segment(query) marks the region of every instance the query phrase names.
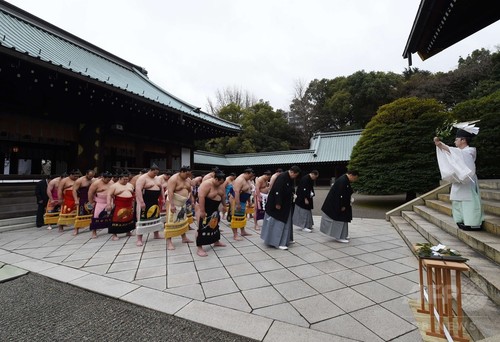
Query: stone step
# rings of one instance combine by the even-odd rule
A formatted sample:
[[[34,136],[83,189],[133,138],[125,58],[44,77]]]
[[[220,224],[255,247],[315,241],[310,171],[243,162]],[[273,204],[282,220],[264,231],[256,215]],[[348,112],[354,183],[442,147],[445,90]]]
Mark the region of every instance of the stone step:
[[[487,213],[499,216],[500,218],[500,202],[495,200],[486,200],[482,199],[482,204],[484,212]]]
[[[23,229],[34,228],[36,227],[35,221],[35,217],[32,217],[31,221],[29,222],[20,223],[8,225],[4,225],[0,226],[0,233],[8,231]]]
[[[420,243],[425,243],[430,242],[426,238],[407,221],[401,216],[391,216],[390,219],[391,224],[395,227],[403,239],[413,252],[413,246]]]
[[[35,210],[36,212],[38,205],[37,207],[36,201],[25,202],[17,203],[17,201],[13,201],[12,203],[4,204],[0,204],[0,213],[10,211],[18,211]]]
[[[20,197],[24,198],[31,197],[35,198],[35,194],[34,190],[22,190],[4,191],[1,187],[0,189],[0,199],[5,198]]]
[[[452,216],[452,208],[451,203],[447,202],[448,201],[436,200],[425,200],[425,204],[429,207],[434,209],[446,215],[451,216]]]
[[[483,207],[484,212],[486,213],[500,216],[500,201],[495,198],[497,190],[492,193],[488,194],[481,192],[481,196],[482,198],[481,200]],[[438,199],[441,201],[452,204],[451,203],[450,196],[449,194],[438,194]],[[500,192],[498,192],[499,194],[500,196]]]
[[[496,322],[497,318],[500,313],[500,307],[494,302],[489,297],[483,290],[470,279],[470,277],[478,279],[477,272],[474,269],[462,278],[462,301],[464,317],[464,325],[469,333],[476,341],[481,340],[486,336],[497,336],[500,332],[500,327]],[[434,234],[430,234],[422,227],[427,225],[421,222],[420,230],[432,240],[427,240],[419,231],[419,230],[410,224],[406,219],[401,216],[391,216],[389,220],[412,251],[415,251],[413,246],[419,243],[431,243],[435,245],[439,243]],[[441,230],[435,227],[437,234]],[[413,212],[405,212],[405,215],[411,213],[416,214]],[[454,306],[456,309],[456,304],[454,301]],[[417,219],[413,218],[414,222]],[[457,243],[462,243],[458,240]]]
[[[484,180],[486,179],[483,179],[479,180],[479,186],[481,190],[486,189],[500,190],[500,179],[492,179]]]
[[[466,231],[459,229],[451,217],[427,206],[414,206],[414,211],[426,220],[451,235],[459,239],[472,248],[490,258],[494,261],[500,264],[500,235],[492,234],[486,230],[476,231]],[[491,217],[492,219],[496,217]]]
[[[32,216],[36,214],[37,208],[35,193],[35,182],[31,180],[30,182],[5,182],[0,183],[0,220],[5,219],[20,217]],[[31,222],[35,222],[33,219]]]
[[[432,223],[414,211],[404,211],[402,217],[405,220],[413,227],[428,241],[433,245],[442,244],[450,248],[457,250],[464,257],[468,259],[467,264],[470,268],[469,277],[495,304],[500,305],[500,279],[499,264],[477,251],[457,237],[446,232],[435,224]],[[446,215],[436,213],[436,215]]]
[[[483,229],[488,232],[495,235],[500,236],[500,215],[490,214],[485,214],[483,224]],[[436,210],[441,213],[447,215],[451,217],[452,213],[452,208],[451,203],[439,200],[425,200],[426,206]],[[443,195],[438,195],[439,199]],[[484,206],[484,200],[483,203]]]
[[[17,184],[11,183],[13,184],[0,184],[0,192],[5,192],[26,191],[31,191],[33,194],[36,186],[35,183],[21,183]]]
[[[500,201],[500,190],[482,189],[481,190],[481,198],[487,200],[491,200]]]
[[[450,196],[451,195],[447,194],[441,193],[443,194],[437,194],[438,200],[442,201],[443,202],[452,204],[451,203]]]
[[[28,197],[21,197],[17,196],[5,197],[0,197],[0,205],[17,204],[23,203],[26,204],[31,204],[36,203],[36,197],[32,194]]]
[[[36,215],[37,209],[36,203],[35,205],[24,205],[22,209],[13,209],[9,207],[3,208],[0,209],[0,220],[2,220],[12,218],[16,218]]]
[[[4,219],[0,219],[0,227],[11,225],[26,223],[30,223],[35,222],[36,216],[30,215],[28,216],[20,217]]]

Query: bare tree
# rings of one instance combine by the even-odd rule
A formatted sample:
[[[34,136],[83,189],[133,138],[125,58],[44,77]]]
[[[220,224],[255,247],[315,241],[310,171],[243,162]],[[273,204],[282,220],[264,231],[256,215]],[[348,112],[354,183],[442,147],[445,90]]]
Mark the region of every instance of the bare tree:
[[[301,134],[300,140],[302,145],[306,147],[313,133],[312,124],[313,126],[312,117],[312,109],[311,104],[308,98],[307,91],[308,87],[303,79],[296,79],[294,86],[294,95],[290,107],[290,111],[288,115],[288,120],[289,124],[295,127]]]
[[[255,96],[246,90],[234,86],[232,88],[227,86],[224,90],[217,89],[215,96],[215,100],[213,100],[209,97],[207,97],[207,111],[217,116],[221,109],[221,108],[225,107],[230,104],[235,104],[243,109],[251,107],[259,102],[258,101]]]

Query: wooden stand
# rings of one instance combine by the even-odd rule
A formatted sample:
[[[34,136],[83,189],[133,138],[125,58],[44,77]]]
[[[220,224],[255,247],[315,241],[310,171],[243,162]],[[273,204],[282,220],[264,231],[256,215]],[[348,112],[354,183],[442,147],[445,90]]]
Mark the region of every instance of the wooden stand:
[[[430,312],[429,311],[425,309],[425,304],[424,289],[423,270],[423,260],[422,258],[418,258],[419,268],[419,277],[420,297],[420,301],[421,305],[420,309],[417,310],[417,312],[422,313],[428,314]]]
[[[465,263],[430,259],[419,259],[419,268],[421,301],[421,309],[417,311],[430,314],[430,329],[426,333],[427,335],[446,338],[444,331],[445,317],[447,315],[447,327],[452,338],[456,341],[470,341],[463,336],[463,319],[461,293],[461,272],[468,271],[469,267]],[[451,276],[451,270],[455,270],[456,284],[457,318],[457,334],[454,333],[452,299]],[[423,295],[423,267],[426,267],[427,273],[427,282],[429,309],[425,310]],[[436,331],[435,321],[436,317],[434,309],[436,309],[439,319],[439,331]]]

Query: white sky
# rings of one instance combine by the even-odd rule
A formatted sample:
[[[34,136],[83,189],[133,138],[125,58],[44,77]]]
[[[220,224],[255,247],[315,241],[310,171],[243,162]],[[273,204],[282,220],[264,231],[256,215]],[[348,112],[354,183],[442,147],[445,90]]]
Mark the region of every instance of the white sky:
[[[347,76],[359,70],[401,73],[409,64],[402,56],[419,4],[421,0],[206,0],[7,0],[11,3],[93,44],[146,69],[151,80],[172,94],[193,105],[206,110],[207,98],[215,99],[215,91],[236,87],[270,103],[274,108],[287,110],[293,97],[296,81],[301,80],[307,84],[314,79]],[[465,57],[475,49],[486,48],[494,52],[500,44],[500,20],[424,62],[417,55],[413,55],[413,66],[434,72],[455,69],[459,56]]]

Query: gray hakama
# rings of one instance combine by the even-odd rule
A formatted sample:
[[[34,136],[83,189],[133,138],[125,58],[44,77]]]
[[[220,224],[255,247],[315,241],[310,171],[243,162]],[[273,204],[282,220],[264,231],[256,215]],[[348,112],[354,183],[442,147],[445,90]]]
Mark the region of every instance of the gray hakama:
[[[301,228],[307,228],[311,229],[312,228],[314,223],[313,221],[312,210],[306,209],[303,208],[295,204],[293,217],[292,222],[293,220],[293,225],[297,226]]]
[[[288,246],[291,238],[292,226],[292,221],[291,212],[289,215],[286,223],[285,223],[274,218],[266,213],[264,217],[263,224],[260,236],[264,240],[265,244],[276,247],[283,246]]]
[[[332,237],[336,239],[346,239],[348,235],[348,222],[336,221],[332,219],[327,215],[323,214],[321,221],[320,230],[323,233]]]

